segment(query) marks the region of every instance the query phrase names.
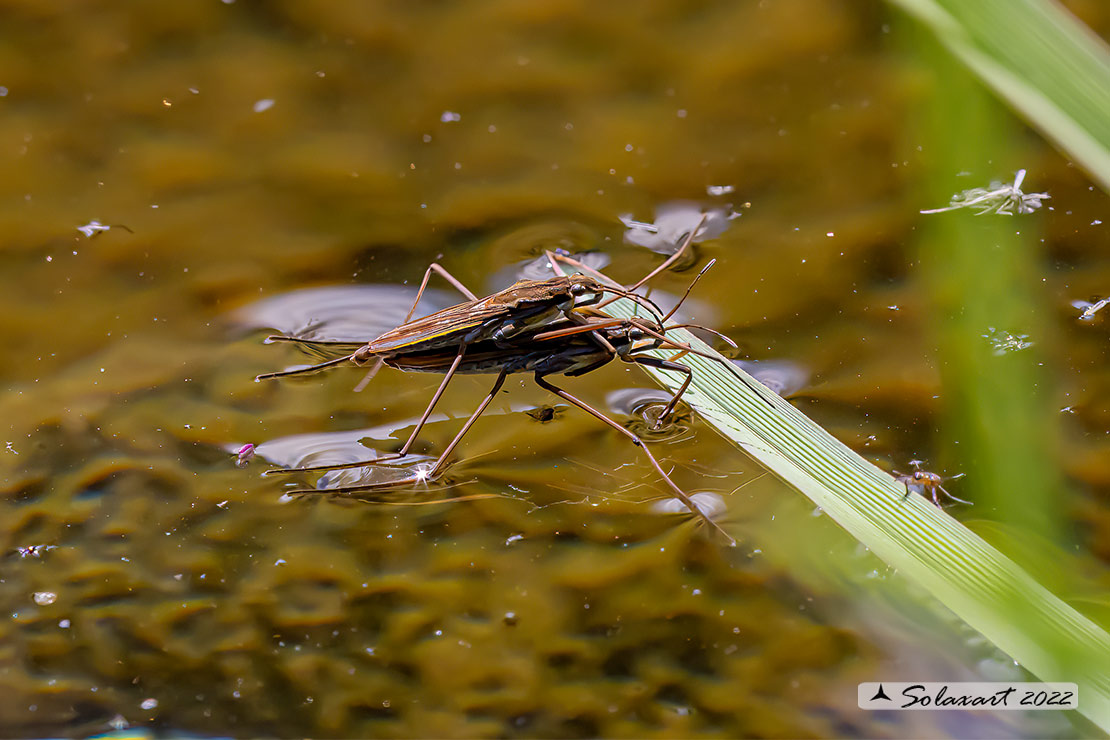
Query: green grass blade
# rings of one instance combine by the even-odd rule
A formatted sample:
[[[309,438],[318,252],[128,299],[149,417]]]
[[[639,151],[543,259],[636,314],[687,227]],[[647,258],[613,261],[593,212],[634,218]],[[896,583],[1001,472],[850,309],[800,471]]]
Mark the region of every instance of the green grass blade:
[[[940,41],[960,60],[1056,145],[1068,154],[1110,193],[1110,47],[1057,4],[1041,0],[890,0],[929,27]]]
[[[1045,589],[1010,559],[919,495],[906,496],[906,487],[844,445],[800,412],[721,356],[719,361],[688,355],[682,360],[694,370],[694,380],[684,398],[710,424],[773,473],[805,495],[882,560],[929,591],[948,608],[1041,680],[1078,683],[1080,712],[1102,728],[1110,731],[1110,635]],[[679,374],[645,368],[658,382],[675,391],[684,377]],[[667,334],[704,352],[717,353],[686,331],[676,330]],[[636,309],[625,300],[610,305],[610,313],[628,318]],[[1013,610],[1020,605],[1021,620],[1014,619]],[[667,357],[674,351],[661,351],[654,354]]]

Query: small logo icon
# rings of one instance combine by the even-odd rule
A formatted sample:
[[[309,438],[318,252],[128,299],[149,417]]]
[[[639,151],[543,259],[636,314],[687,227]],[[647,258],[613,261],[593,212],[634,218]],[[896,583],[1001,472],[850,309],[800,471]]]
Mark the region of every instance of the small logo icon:
[[[882,683],[880,683],[877,691],[874,696],[871,697],[871,701],[882,699],[888,701],[893,701],[885,692]]]

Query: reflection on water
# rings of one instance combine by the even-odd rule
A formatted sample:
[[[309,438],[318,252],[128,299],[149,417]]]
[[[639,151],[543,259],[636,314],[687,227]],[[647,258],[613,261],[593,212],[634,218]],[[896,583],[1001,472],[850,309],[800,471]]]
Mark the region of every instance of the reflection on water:
[[[660,420],[661,415],[672,398],[672,394],[660,388],[626,388],[606,393],[606,405],[618,417],[630,417],[624,426],[644,440],[651,442],[675,442],[691,438],[690,428],[692,420],[690,412],[686,406],[680,402],[667,418]]]
[[[403,323],[416,298],[417,290],[407,286],[378,284],[374,285],[339,285],[290,291],[263,299],[238,309],[231,318],[239,329],[271,329],[286,336],[314,340],[367,342]],[[424,292],[412,317],[419,318],[465,300],[464,296],[453,296],[444,291],[428,288]]]
[[[413,425],[418,420],[412,419],[394,425],[336,432],[297,434],[266,441],[255,446],[255,454],[281,468],[297,468],[344,465],[381,458],[390,453],[365,445],[366,440],[383,439],[391,435],[391,430]],[[380,486],[386,488],[392,483],[411,480],[416,472],[428,468],[436,459],[430,456],[410,453],[405,458],[367,467],[347,467],[321,473],[314,487],[320,490],[357,486]],[[444,421],[446,417],[441,414],[428,417],[430,422]]]
[[[718,494],[709,492],[690,493],[690,498],[701,511],[711,518],[716,518],[723,514],[727,511],[727,505],[724,498]],[[653,511],[663,514],[682,514],[687,512],[687,507],[682,501],[676,498],[669,498],[655,502],[652,506]]]
[[[655,210],[654,222],[650,223],[635,220],[629,215],[622,216],[621,221],[627,227],[623,237],[627,243],[638,245],[663,254],[674,254],[693,230],[697,229],[692,240],[695,244],[720,236],[729,228],[730,222],[741,215],[727,206],[720,208],[706,208],[699,203],[688,201],[675,201],[661,204]]]
[[[493,273],[487,281],[487,286],[491,293],[503,290],[519,280],[545,280],[556,276],[548,256],[544,255],[533,259],[524,260],[501,269]],[[560,249],[556,254],[570,257],[591,269],[600,271],[609,264],[610,258],[607,254],[600,252],[568,253]]]
[[[779,396],[788,398],[804,388],[809,383],[809,374],[805,368],[798,364],[788,360],[763,360],[757,361],[733,360],[734,363]]]

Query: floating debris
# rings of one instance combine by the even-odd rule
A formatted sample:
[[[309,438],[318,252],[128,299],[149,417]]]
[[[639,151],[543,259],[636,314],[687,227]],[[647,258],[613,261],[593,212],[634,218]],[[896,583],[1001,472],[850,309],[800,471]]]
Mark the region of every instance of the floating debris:
[[[1071,305],[1075,308],[1080,310],[1082,314],[1077,318],[1081,321],[1092,321],[1097,313],[1108,304],[1110,304],[1110,297],[1091,302],[1079,300],[1073,301]]]
[[[35,557],[41,557],[43,553],[56,549],[58,548],[53,545],[48,545],[43,544],[39,545],[22,546],[17,548],[14,552],[16,552],[20,558]]]
[[[735,191],[735,187],[731,185],[723,185],[717,186],[711,185],[706,188],[707,194],[711,196],[719,196],[733,193]]]
[[[974,188],[963,191],[953,196],[948,207],[919,211],[923,214],[932,214],[967,208],[977,208],[975,215],[994,213],[1002,215],[1029,214],[1040,208],[1043,200],[1051,198],[1047,193],[1036,193],[1026,194],[1020,189],[1026,174],[1026,169],[1018,170],[1013,184],[1004,184],[998,181],[992,181],[988,188]]]
[[[525,411],[528,416],[540,423],[547,423],[552,421],[561,416],[565,409],[563,406],[557,407],[545,404]]]
[[[996,356],[1000,356],[1012,352],[1026,349],[1034,345],[1028,334],[1016,334],[992,327],[988,327],[987,333],[980,335],[991,344],[993,352]]]
[[[35,603],[40,606],[45,606],[53,604],[57,599],[57,594],[53,592],[45,591],[33,593],[33,599]]]
[[[697,229],[692,242],[697,243],[719,236],[729,228],[730,222],[742,215],[732,210],[731,206],[707,209],[697,202],[685,201],[673,201],[659,206],[656,210],[655,223],[636,221],[629,215],[622,215],[620,219],[627,229],[624,235],[625,242],[642,246],[659,253],[674,254],[692,230]],[[704,216],[704,222],[698,227]]]
[[[461,120],[461,116],[459,113],[451,111],[444,111],[440,117],[440,121],[445,123],[450,122],[457,122]]]
[[[272,108],[275,102],[273,99],[260,99],[253,104],[252,109],[255,113],[260,113]]]
[[[87,224],[76,227],[78,231],[84,234],[88,238],[92,238],[102,232],[108,231],[113,227],[103,224],[96,220],[92,220]]]

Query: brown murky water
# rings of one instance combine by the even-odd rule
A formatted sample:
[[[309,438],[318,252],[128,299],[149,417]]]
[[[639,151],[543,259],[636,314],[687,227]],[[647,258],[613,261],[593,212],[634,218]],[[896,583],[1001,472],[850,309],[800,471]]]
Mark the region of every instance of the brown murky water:
[[[888,466],[939,455],[936,366],[944,357],[927,339],[912,250],[919,156],[903,134],[924,73],[897,50],[883,5],[829,1],[701,2],[225,3],[5,4],[0,32],[0,305],[5,353],[0,400],[0,736],[84,735],[127,726],[209,735],[757,737],[1073,735],[1064,720],[921,713],[873,716],[855,709],[855,683],[890,674],[924,680],[1018,677],[1014,666],[873,558],[805,502],[690,416],[653,448],[687,490],[721,494],[738,548],[720,548],[686,521],[651,508],[666,491],[626,440],[515,376],[463,446],[448,481],[405,500],[491,494],[497,497],[421,507],[281,498],[282,483],[234,465],[227,446],[313,433],[312,443],[350,455],[361,445],[396,449],[440,378],[382,371],[362,394],[351,393],[361,374],[346,370],[285,383],[253,383],[253,375],[306,361],[293,347],[263,344],[264,327],[293,331],[323,305],[244,323],[259,301],[313,287],[391,284],[344,316],[353,332],[388,326],[430,260],[438,260],[479,294],[496,288],[497,273],[548,248],[605,251],[614,278],[634,279],[661,259],[622,240],[621,214],[649,221],[656,206],[680,198],[736,207],[744,214],[699,251],[720,261],[697,288],[694,316],[737,339],[747,360],[785,363],[800,405],[843,440]],[[1094,297],[1110,283],[1105,198],[1031,133],[1027,141],[1030,183],[1052,193],[1044,265],[1058,339],[1074,498],[1064,505],[1085,550],[1107,559],[1106,323],[1077,324],[1068,300]],[[610,367],[565,385],[632,424],[638,419],[625,389],[650,397],[649,380],[635,369]],[[436,455],[490,386],[489,377],[453,382],[416,451]],[[691,273],[661,276],[658,289],[680,293]],[[1110,20],[1098,3],[1075,6],[1103,28]],[[115,227],[88,239],[74,228],[95,220]],[[456,300],[443,288],[432,304]]]

